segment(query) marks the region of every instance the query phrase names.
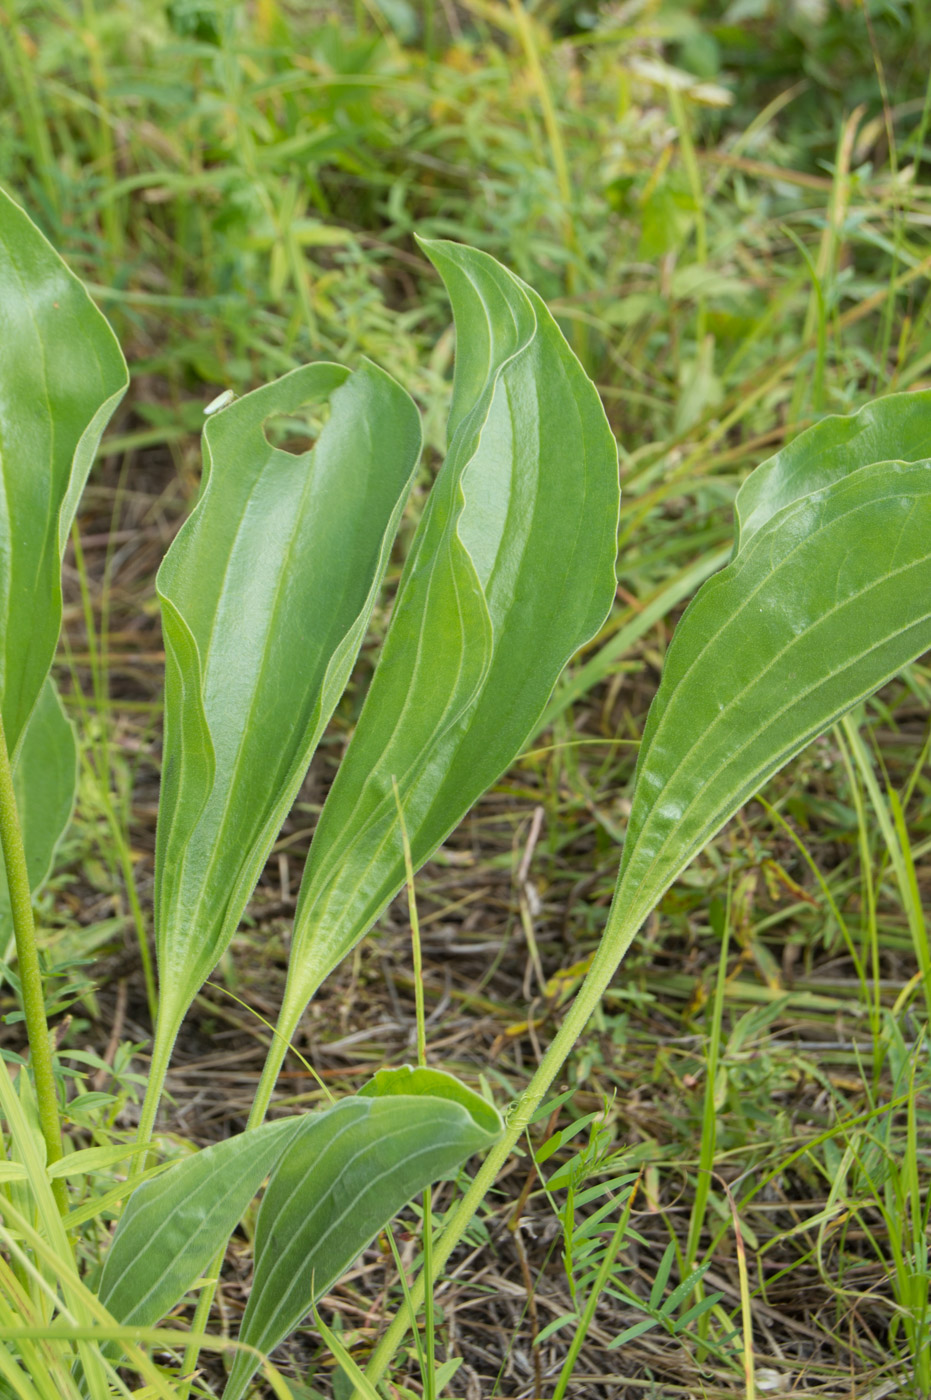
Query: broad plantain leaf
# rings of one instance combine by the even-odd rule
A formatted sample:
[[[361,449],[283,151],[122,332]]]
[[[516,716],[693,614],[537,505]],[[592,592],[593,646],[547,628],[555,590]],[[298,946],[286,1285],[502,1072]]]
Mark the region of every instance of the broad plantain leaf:
[[[154,1325],[184,1296],[226,1243],[269,1171],[304,1123],[304,1118],[288,1118],[264,1124],[251,1132],[218,1142],[177,1162],[135,1190],[124,1209],[104,1262],[99,1291],[100,1300],[119,1322],[139,1326]]]
[[[446,282],[456,319],[457,355],[448,451],[411,547],[384,647],[356,730],[318,823],[299,896],[282,1025],[290,1025],[323,979],[364,934],[405,880],[402,840],[393,780],[397,785],[415,868],[427,859],[485,789],[503,772],[532,732],[564,664],[603,622],[613,600],[619,490],[616,448],[598,396],[539,297],[488,255],[449,242],[423,245]]]
[[[73,727],[64,711],[55,685],[49,676],[44,684],[26,727],[13,768],[13,776],[31,889],[36,893],[48,878],[56,849],[71,819],[77,782],[77,745]],[[0,853],[0,949],[4,950],[4,960],[9,961],[15,948],[8,886]]]
[[[126,365],[113,332],[80,283],[22,209],[0,189],[0,458],[0,615],[4,620],[0,642],[0,703],[9,753],[14,756],[49,670],[58,641],[62,615],[61,560],[79,498],[105,427],[128,384]]]
[[[794,501],[822,489],[872,463],[890,461],[920,462],[931,458],[931,391],[890,395],[870,403],[853,415],[828,417],[794,439],[776,455],[757,466],[740,489],[735,505],[738,531],[734,554],[738,553],[758,529],[779,510]]]
[[[274,1168],[258,1214],[255,1237],[255,1275],[240,1331],[240,1340],[267,1353],[287,1336],[376,1235],[412,1197],[431,1183],[455,1171],[474,1153],[485,1149],[499,1137],[503,1126],[496,1110],[453,1078],[440,1071],[404,1069],[382,1073],[357,1097],[344,1100],[325,1112],[306,1116]],[[237,1352],[223,1400],[240,1400],[259,1363],[249,1353]]]
[[[457,1169],[468,1157],[492,1144],[501,1135],[502,1121],[493,1106],[448,1074],[426,1068],[382,1070],[357,1095],[322,1111],[272,1122],[187,1156],[136,1189],[126,1205],[105,1260],[99,1291],[100,1300],[121,1324],[153,1326],[180,1301],[220,1251],[266,1177],[270,1178],[258,1218],[256,1237],[256,1276],[242,1326],[241,1339],[269,1349],[285,1336],[400,1208],[421,1188]],[[228,1394],[239,1394],[256,1368],[250,1357],[242,1354],[233,1369]]]
[[[823,420],[751,476],[738,495],[739,543],[731,565],[701,588],[676,630],[641,744],[633,803],[610,929],[620,921],[629,937],[675,877],[744,801],[808,742],[931,646],[931,463],[919,455],[931,450],[931,394],[923,393],[875,404],[853,418]],[[914,461],[887,460],[902,451],[917,453]]]
[[[410,397],[386,374],[370,364],[355,372],[323,363],[300,368],[215,414],[204,429],[205,481],[199,501],[157,575],[166,643],[166,734],[156,853],[155,916],[160,982],[159,1046],[169,1046],[189,1002],[230,941],[276,834],[306,772],[314,748],[351,672],[381,580],[420,451],[420,419]],[[312,451],[296,456],[268,445],[262,428],[265,419],[328,396],[331,413]]]

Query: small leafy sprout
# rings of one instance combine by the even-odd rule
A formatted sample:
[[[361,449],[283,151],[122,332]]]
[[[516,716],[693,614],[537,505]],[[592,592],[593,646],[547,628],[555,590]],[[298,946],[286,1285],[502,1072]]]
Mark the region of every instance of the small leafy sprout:
[[[226,389],[218,395],[204,408],[203,412],[205,417],[211,416],[217,413],[232,403],[236,397],[234,391],[230,389]]]

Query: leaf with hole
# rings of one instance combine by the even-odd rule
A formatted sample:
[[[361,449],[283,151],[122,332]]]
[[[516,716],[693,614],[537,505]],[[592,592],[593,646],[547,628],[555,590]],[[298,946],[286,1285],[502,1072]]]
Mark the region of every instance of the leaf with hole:
[[[395,781],[415,869],[424,862],[516,755],[536,725],[564,663],[600,627],[614,598],[618,485],[617,450],[597,394],[538,295],[488,255],[453,243],[423,244],[444,280],[453,306],[457,339],[455,378],[448,430],[449,448],[410,549],[382,653],[357,727],[321,814],[300,890],[281,1029],[286,1037],[311,994],[361,937],[404,882],[405,869]]]
[[[273,842],[302,781],[319,738],[348,680],[380,586],[421,447],[420,419],[409,396],[385,373],[369,364],[354,372],[322,363],[304,367],[227,405],[204,426],[205,477],[199,502],[163,561],[157,580],[166,646],[166,704],[163,772],[156,851],[155,920],[160,989],[156,1058],[164,1062],[187,1006],[231,940]],[[298,456],[270,446],[262,429],[266,419],[295,411],[307,403],[328,403],[330,412],[314,447]]]

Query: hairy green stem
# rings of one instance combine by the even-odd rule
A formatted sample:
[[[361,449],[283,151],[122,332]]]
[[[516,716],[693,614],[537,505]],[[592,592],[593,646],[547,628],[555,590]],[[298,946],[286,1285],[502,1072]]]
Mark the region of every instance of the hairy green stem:
[[[281,1067],[306,1003],[295,1003],[289,995],[286,987],[277,1023],[247,1123],[247,1131],[260,1126],[265,1118]]]
[[[552,1082],[562,1067],[598,1005],[640,925],[641,917],[621,919],[618,915],[613,927],[611,917],[585,980],[530,1083],[509,1116],[503,1137],[489,1152],[469,1187],[434,1245],[432,1264],[434,1278],[438,1275],[460,1241],[511,1152],[529,1124]],[[381,1379],[407,1330],[410,1316],[415,1316],[424,1302],[425,1283],[422,1271],[410,1289],[410,1306],[397,1314],[372,1356],[365,1377],[374,1385]],[[351,1400],[362,1400],[360,1392],[356,1390]]]
[[[141,1113],[137,1137],[139,1143],[150,1143],[153,1135],[158,1111],[174,1044],[175,1036],[167,1037],[161,1032],[161,1025],[165,1023],[161,1015],[156,1022],[153,1045],[145,1096]]]
[[[9,890],[25,1019],[41,1129],[46,1146],[47,1161],[50,1165],[62,1158],[61,1130],[51,1044],[45,1010],[44,992],[38,952],[29,878],[4,727],[0,716],[0,839]],[[61,1177],[51,1183],[56,1202],[63,1215],[68,1209],[66,1185]]]

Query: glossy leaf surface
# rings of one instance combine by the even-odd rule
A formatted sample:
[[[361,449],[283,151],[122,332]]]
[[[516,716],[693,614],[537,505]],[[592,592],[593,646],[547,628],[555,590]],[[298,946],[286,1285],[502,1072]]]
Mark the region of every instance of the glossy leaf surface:
[[[918,455],[931,449],[931,394],[922,394],[874,405],[852,419],[824,419],[750,477],[738,497],[739,543],[733,562],[702,588],[677,628],[641,743],[635,791],[612,921],[631,929],[639,924],[679,872],[746,799],[803,746],[931,646],[931,463]],[[905,450],[917,453],[914,461],[884,460]]]
[[[119,1322],[141,1326],[154,1325],[184,1296],[224,1246],[267,1175],[304,1120],[289,1117],[212,1145],[176,1162],[158,1176],[136,1188],[125,1207],[106,1257],[99,1290],[99,1298]]]
[[[31,889],[35,894],[48,878],[56,849],[71,819],[76,790],[78,753],[74,729],[64,710],[52,679],[47,677],[25,730],[13,768],[13,776]],[[2,855],[0,853],[0,947],[8,960],[15,948],[8,890]]]
[[[804,432],[752,472],[740,489],[735,503],[738,531],[734,554],[748,543],[753,533],[778,511],[794,501],[828,487],[865,466],[882,461],[918,462],[931,459],[931,391],[890,395],[865,405],[856,415],[828,417]]]
[[[172,1036],[191,999],[230,941],[276,834],[297,792],[322,731],[348,679],[380,584],[420,450],[420,419],[407,393],[373,365],[351,374],[340,366],[314,363],[217,411],[204,428],[205,481],[199,502],[167,555],[157,578],[166,644],[166,732],[156,858],[156,930],[161,1000],[160,1023]],[[297,456],[269,445],[262,428],[266,419],[317,401],[329,401],[329,416],[312,451]]]
[[[0,190],[0,511],[0,617],[0,701],[9,751],[13,756],[52,663],[61,625],[61,559],[76,508],[102,434],[129,381],[126,366],[114,334],[78,280],[20,207]]]
[[[384,649],[357,727],[317,826],[298,903],[286,1004],[292,1018],[403,884],[404,868],[399,818],[392,780],[396,779],[415,868],[426,860],[486,788],[500,776],[533,730],[565,662],[601,626],[613,599],[619,490],[616,447],[595,390],[537,295],[487,255],[448,242],[424,245],[446,283],[456,319],[457,348],[448,455],[433,488],[407,560]]]
[[[239,1338],[266,1353],[286,1337],[393,1216],[424,1187],[453,1172],[474,1153],[488,1148],[500,1135],[502,1122],[493,1108],[450,1076],[438,1071],[402,1069],[381,1074],[363,1093],[319,1114],[307,1115],[273,1171],[258,1214],[255,1237],[255,1273]],[[258,1363],[247,1353],[237,1353],[223,1400],[240,1400]]]

